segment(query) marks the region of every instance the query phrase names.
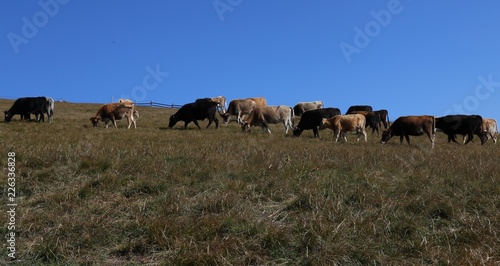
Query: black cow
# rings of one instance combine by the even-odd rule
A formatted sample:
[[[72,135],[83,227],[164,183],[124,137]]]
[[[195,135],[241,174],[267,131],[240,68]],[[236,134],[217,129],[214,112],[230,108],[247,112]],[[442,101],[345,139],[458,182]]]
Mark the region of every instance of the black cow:
[[[347,111],[346,114],[352,114],[352,112],[357,111],[365,111],[369,112],[373,111],[373,108],[371,106],[367,105],[353,105],[355,106],[350,106]]]
[[[385,129],[387,129],[389,125],[389,118],[388,111],[384,109],[380,109],[382,110],[374,111],[374,112],[378,114],[380,118],[380,123],[383,123]]]
[[[218,129],[218,120],[216,117],[217,106],[218,104],[207,97],[206,99],[199,99],[194,102],[183,105],[174,115],[170,116],[169,128],[171,128],[179,121],[185,121],[185,129],[189,123],[192,122],[200,129],[201,129],[197,121],[198,120],[203,120],[208,118],[209,122],[206,128],[208,128],[214,121]]]
[[[13,116],[19,114],[21,117],[21,119],[29,119],[31,114],[33,114],[37,117],[37,121],[45,120],[44,119],[42,114],[47,113],[49,117],[49,122],[53,121],[52,120],[53,112],[53,106],[54,106],[52,98],[48,97],[24,97],[16,100],[12,106],[9,110],[4,112],[5,114],[5,122],[10,122]]]
[[[322,108],[320,109],[315,109],[307,111],[303,113],[299,122],[298,126],[294,129],[293,133],[296,137],[300,136],[303,130],[307,130],[312,129],[315,137],[319,137],[319,127],[322,123],[322,118],[330,118],[336,115],[342,114],[338,108]]]
[[[377,112],[369,111],[371,112],[365,111],[353,111],[352,114],[363,114],[361,115],[365,116],[366,122],[365,127],[371,127],[372,129],[372,136],[376,130],[377,134],[378,136],[379,134],[379,129],[380,117],[378,113]]]
[[[482,117],[478,115],[447,115],[436,119],[436,130],[445,133],[448,137],[448,142],[454,141],[452,142],[458,143],[455,138],[455,134],[467,135],[467,141],[463,144],[466,144],[473,139],[473,134],[477,134],[480,139],[482,144],[486,143],[487,138],[483,131],[482,126]]]

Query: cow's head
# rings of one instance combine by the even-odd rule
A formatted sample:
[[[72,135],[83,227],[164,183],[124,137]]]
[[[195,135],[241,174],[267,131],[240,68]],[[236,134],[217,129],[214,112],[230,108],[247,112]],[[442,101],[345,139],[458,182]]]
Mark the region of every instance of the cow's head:
[[[330,122],[327,118],[323,118],[320,124],[319,128],[320,130],[324,130],[324,129],[328,128],[331,123]]]
[[[101,117],[97,116],[93,116],[95,117],[92,117],[89,119],[92,123],[94,127],[97,127],[98,125],[99,120],[100,122]]]
[[[169,124],[168,127],[171,128],[177,123],[177,119],[176,119],[175,115],[171,115],[169,120]]]
[[[241,124],[242,132],[245,133],[251,133],[251,127],[249,123],[248,122],[244,122]]]
[[[12,117],[13,116],[11,116],[9,111],[4,111],[5,117],[4,121],[6,122],[10,122],[10,121]]]
[[[138,110],[134,108],[133,113],[134,116],[138,118],[139,118],[139,114]]]
[[[230,119],[230,115],[227,113],[223,113],[225,114],[221,114],[222,119],[223,117],[223,121],[226,125],[228,123]]]
[[[382,132],[382,136],[381,143],[384,144],[392,138],[392,131],[389,127],[389,129],[385,130]]]
[[[293,130],[293,134],[295,137],[299,137],[301,134],[303,130],[298,127],[297,127]]]

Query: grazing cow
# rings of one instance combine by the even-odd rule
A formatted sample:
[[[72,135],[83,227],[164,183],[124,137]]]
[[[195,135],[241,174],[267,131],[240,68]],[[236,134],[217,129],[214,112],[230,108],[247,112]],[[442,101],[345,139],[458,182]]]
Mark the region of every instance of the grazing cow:
[[[400,136],[400,143],[402,144],[404,136],[410,146],[410,140],[409,136],[419,136],[426,133],[432,144],[432,148],[434,148],[435,138],[435,134],[436,120],[434,116],[401,116],[393,122],[389,129],[383,131],[381,143],[384,144],[392,138],[392,136]]]
[[[457,143],[455,136],[457,134],[463,135],[467,135],[467,140],[463,143],[466,144],[473,139],[473,134],[477,134],[481,141],[481,145],[485,143],[487,139],[486,135],[483,131],[482,126],[483,121],[481,116],[477,115],[447,115],[436,119],[436,130],[445,133],[448,137],[448,142],[454,141],[453,142]]]
[[[139,110],[138,112],[136,108],[135,107],[135,103],[131,100],[127,99],[121,99],[123,98],[118,99],[118,102],[121,103],[126,103],[134,106],[134,117],[139,117]]]
[[[229,124],[230,116],[233,115],[237,116],[237,121],[238,123],[242,123],[242,115],[248,115],[254,108],[258,107],[257,103],[253,100],[249,99],[235,99],[237,100],[232,100],[229,104],[228,108],[225,113],[221,115],[225,124]],[[264,106],[266,105],[261,105]]]
[[[487,118],[483,118],[482,129],[487,138],[485,142],[489,140],[489,139],[493,139],[493,140],[495,144],[497,143],[498,125],[496,120],[494,119]],[[468,138],[467,135],[464,135],[463,139],[463,143],[465,143]]]
[[[324,108],[324,104],[323,101],[314,101],[312,102],[300,102],[296,104],[293,108],[296,116],[300,116],[305,112],[309,110]]]
[[[104,121],[106,129],[110,120],[112,122],[116,129],[117,127],[116,120],[120,120],[125,117],[127,118],[128,126],[127,128],[130,129],[132,123],[134,124],[134,128],[136,128],[136,122],[133,114],[134,112],[134,105],[129,103],[109,103],[111,104],[106,104],[100,107],[95,116],[91,117],[90,120],[95,128],[100,120]]]
[[[350,114],[360,114],[364,116],[365,116],[366,122],[366,127],[371,127],[372,129],[372,136],[376,130],[378,136],[379,134],[379,129],[380,117],[378,113],[371,111],[370,112],[366,111],[354,111]]]
[[[208,118],[209,122],[206,128],[208,128],[214,121],[217,129],[218,127],[218,120],[216,116],[217,108],[217,103],[213,102],[209,97],[205,99],[199,99],[195,102],[186,104],[181,107],[175,114],[170,116],[169,125],[168,127],[171,128],[179,121],[184,121],[185,123],[184,127],[186,130],[188,123],[193,122],[200,130],[201,128],[196,120],[203,120]]]
[[[294,130],[293,133],[296,137],[300,136],[303,130],[307,130],[312,129],[314,136],[319,138],[319,127],[321,126],[323,118],[330,118],[341,114],[339,108],[323,108],[319,109],[315,109],[307,111],[303,113],[298,125]]]
[[[389,125],[389,118],[388,111],[384,109],[380,109],[382,110],[375,111],[373,111],[379,115],[379,116],[380,123],[383,123],[384,127],[384,129],[387,129]]]
[[[338,115],[331,118],[322,118],[322,124],[319,129],[331,128],[333,132],[336,143],[341,133],[346,143],[347,141],[346,132],[351,131],[356,131],[357,137],[358,142],[361,135],[364,135],[365,142],[367,142],[367,135],[365,129],[365,125],[366,119],[364,115],[360,114],[351,114],[347,115]]]
[[[291,107],[283,105],[278,106],[268,106],[258,107],[252,110],[242,125],[242,132],[250,132],[251,126],[259,126],[264,130],[271,134],[268,124],[272,124],[283,123],[285,127],[285,134],[289,134],[288,133],[289,128],[293,128],[292,122],[294,115],[294,111]]]
[[[350,114],[355,111],[366,111],[368,112],[373,111],[372,107],[368,105],[353,105],[355,106],[350,106],[347,111],[346,114]]]
[[[30,114],[35,114],[38,121],[44,120],[42,115],[46,112],[49,118],[49,122],[53,122],[52,121],[54,106],[54,100],[49,97],[24,97],[16,100],[12,106],[9,110],[4,112],[5,116],[5,122],[10,122],[13,116],[19,114],[21,117],[21,119],[28,119],[29,121]]]

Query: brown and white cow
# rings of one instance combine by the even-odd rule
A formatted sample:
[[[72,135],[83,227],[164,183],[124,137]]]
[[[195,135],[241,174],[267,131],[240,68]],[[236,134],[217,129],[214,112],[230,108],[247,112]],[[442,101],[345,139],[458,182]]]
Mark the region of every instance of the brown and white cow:
[[[432,144],[433,149],[435,141],[436,123],[436,118],[433,116],[402,116],[395,120],[392,125],[388,129],[383,131],[381,142],[383,145],[393,137],[391,136],[400,136],[400,143],[402,144],[404,136],[410,146],[410,141],[409,136],[419,136],[426,133]]]
[[[361,114],[350,114],[346,115],[338,115],[331,118],[325,118],[322,120],[322,124],[319,129],[329,128],[333,130],[334,134],[335,141],[337,142],[341,133],[347,143],[347,138],[345,133],[349,131],[355,131],[357,135],[357,140],[358,142],[361,135],[364,135],[365,142],[367,142],[367,135],[365,130],[365,126],[366,120],[365,116]]]
[[[239,99],[232,100],[229,104],[228,108],[225,113],[221,115],[225,124],[229,124],[230,116],[232,115],[237,116],[237,122],[241,124],[243,115],[248,115],[254,108],[268,105],[267,104],[266,99],[261,97],[257,98],[253,98]]]
[[[300,102],[295,105],[293,109],[296,116],[300,116],[305,112],[309,110],[324,108],[324,104],[323,101],[313,101],[311,102]]]
[[[496,120],[495,119],[487,118],[482,118],[482,129],[487,138],[485,142],[488,140],[493,139],[493,140],[495,144],[497,143],[498,125]],[[463,142],[464,144],[468,139],[467,135],[464,135]]]
[[[133,114],[134,112],[134,105],[129,103],[109,103],[111,104],[106,104],[100,107],[95,116],[90,118],[90,120],[95,128],[97,126],[99,121],[102,120],[105,122],[105,127],[108,128],[109,121],[112,121],[113,124],[117,129],[116,120],[120,120],[126,117],[128,122],[128,128],[130,128],[132,123],[134,124],[134,128],[136,128],[136,122]]]
[[[262,130],[271,133],[268,124],[274,124],[283,123],[285,127],[285,134],[288,134],[288,131],[291,127],[293,130],[293,123],[294,111],[291,107],[284,105],[278,106],[266,106],[258,107],[252,110],[246,119],[242,122],[242,131],[246,133],[246,132],[250,132],[252,126],[258,126],[262,127]]]

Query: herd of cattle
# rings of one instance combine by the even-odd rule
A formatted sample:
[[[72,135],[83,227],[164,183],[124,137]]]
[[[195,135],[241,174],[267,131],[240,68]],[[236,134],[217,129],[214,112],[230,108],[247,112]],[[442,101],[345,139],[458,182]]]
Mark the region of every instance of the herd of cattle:
[[[384,127],[381,142],[385,143],[395,136],[399,136],[401,144],[404,137],[410,145],[410,136],[418,136],[426,134],[434,148],[435,136],[436,131],[444,132],[448,137],[448,142],[457,142],[456,135],[462,135],[465,144],[471,141],[474,135],[478,136],[482,145],[491,138],[496,144],[498,131],[497,122],[493,119],[483,118],[478,115],[450,115],[439,117],[425,115],[419,116],[401,116],[390,125],[388,111],[383,109],[374,111],[371,106],[363,105],[351,106],[343,116],[338,108],[325,108],[323,101],[305,102],[300,102],[292,108],[286,105],[274,106],[268,106],[265,98],[261,97],[231,100],[226,110],[226,98],[222,96],[211,98],[202,98],[182,106],[177,112],[170,116],[169,128],[173,127],[178,121],[183,121],[185,129],[191,121],[200,129],[197,121],[208,119],[207,129],[214,122],[217,129],[219,125],[217,113],[222,117],[225,124],[229,123],[231,117],[236,117],[236,121],[240,124],[243,132],[250,132],[251,127],[258,126],[264,131],[271,133],[268,124],[283,123],[286,135],[290,129],[297,138],[305,130],[312,130],[315,137],[319,137],[319,130],[329,128],[334,132],[334,137],[337,142],[340,136],[347,142],[346,132],[356,132],[358,141],[362,135],[367,142],[367,135],[366,128],[372,128],[372,134],[379,133],[379,128]],[[44,121],[44,114],[48,115],[48,121],[52,122],[54,111],[54,100],[49,97],[26,97],[17,99],[9,110],[5,112],[5,122],[9,122],[14,115],[20,115],[22,120],[31,120],[31,114],[35,115],[35,121]],[[140,116],[132,100],[120,99],[118,103],[106,104],[100,107],[95,116],[89,118],[95,128],[100,121],[104,121],[106,129],[110,120],[116,128],[116,120],[127,118],[129,129],[132,123],[136,126],[135,118]],[[300,122],[294,127],[294,118],[300,116]]]

